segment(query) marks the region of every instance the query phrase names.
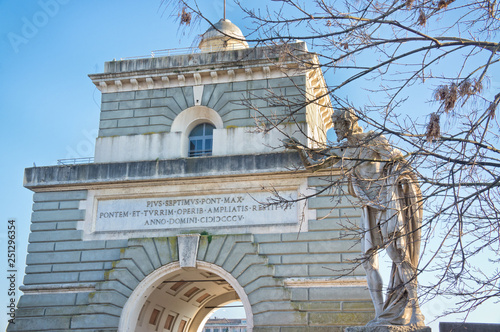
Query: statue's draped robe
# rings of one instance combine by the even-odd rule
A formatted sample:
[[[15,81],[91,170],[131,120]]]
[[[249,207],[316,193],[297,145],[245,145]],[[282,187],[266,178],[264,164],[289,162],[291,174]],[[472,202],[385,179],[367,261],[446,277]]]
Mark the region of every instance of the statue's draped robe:
[[[412,271],[402,271],[403,267],[398,267],[393,261],[391,276],[388,285],[388,292],[383,311],[375,320],[373,324],[402,325],[418,324],[418,318],[412,315],[407,287],[416,287],[416,270],[418,262],[420,249],[420,232],[422,216],[421,199],[421,193],[415,176],[404,160],[399,150],[391,148],[384,136],[370,132],[353,135],[359,140],[359,145],[355,147],[346,147],[342,166],[346,171],[349,178],[349,193],[360,200],[363,208],[361,221],[363,229],[362,250],[365,255],[372,254],[374,250],[384,247],[391,242],[401,254],[402,260],[409,263]],[[401,273],[410,273],[412,279],[411,285],[406,285],[401,278]]]

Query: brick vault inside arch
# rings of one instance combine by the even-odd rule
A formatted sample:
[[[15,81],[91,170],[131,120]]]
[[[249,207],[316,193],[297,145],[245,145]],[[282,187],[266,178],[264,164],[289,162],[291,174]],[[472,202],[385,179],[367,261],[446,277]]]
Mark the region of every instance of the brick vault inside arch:
[[[249,301],[243,289],[232,275],[218,266],[210,263],[197,261],[197,268],[182,269],[178,262],[172,263],[155,270],[144,279],[136,288],[128,299],[122,312],[118,332],[139,332],[160,331],[165,332],[176,331],[195,332],[200,331],[210,314],[220,306],[237,301],[241,301],[245,310],[247,325],[247,331],[252,331],[253,325],[253,319]]]

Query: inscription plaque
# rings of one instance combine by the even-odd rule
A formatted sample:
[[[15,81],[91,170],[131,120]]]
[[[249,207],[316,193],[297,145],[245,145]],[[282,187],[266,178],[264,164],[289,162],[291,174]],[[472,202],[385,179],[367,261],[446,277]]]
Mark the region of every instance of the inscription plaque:
[[[95,232],[138,230],[171,229],[217,227],[260,226],[276,224],[296,224],[298,220],[297,203],[287,207],[275,206],[266,206],[259,203],[266,201],[270,194],[266,193],[238,194],[226,194],[195,196],[167,197],[120,199],[104,199],[98,200],[95,222]],[[296,199],[298,194],[294,191],[281,193],[292,199]]]

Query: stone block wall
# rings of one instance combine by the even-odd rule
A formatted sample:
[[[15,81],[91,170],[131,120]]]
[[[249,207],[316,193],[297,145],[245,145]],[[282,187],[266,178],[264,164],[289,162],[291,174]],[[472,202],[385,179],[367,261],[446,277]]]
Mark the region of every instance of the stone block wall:
[[[97,283],[105,281],[105,272],[112,267],[112,262],[120,259],[120,248],[127,245],[127,241],[120,240],[96,241],[82,241],[82,231],[77,229],[77,222],[85,218],[85,211],[78,208],[81,201],[87,198],[87,190],[77,191],[44,192],[34,193],[34,199],[31,230],[29,240],[26,273],[21,290],[25,293],[19,300],[15,323],[9,325],[8,331],[58,331],[69,330],[76,331],[81,328],[113,326],[115,330],[120,311],[112,301],[104,305],[89,305],[89,300],[94,294]],[[92,325],[81,321],[86,314],[90,314],[94,317]]]
[[[267,258],[267,264],[273,268],[272,280],[279,285],[265,284],[264,277],[259,288],[250,296],[255,322],[254,331],[290,332],[295,331],[343,331],[346,326],[363,325],[373,318],[373,306],[366,286],[352,284],[348,281],[344,284],[340,283],[336,286],[330,285],[322,285],[316,281],[339,277],[339,281],[348,278],[354,280],[365,275],[364,270],[352,261],[360,257],[360,244],[355,232],[346,230],[346,224],[354,228],[359,224],[360,210],[354,207],[349,197],[342,193],[332,196],[335,187],[327,188],[331,183],[330,176],[308,177],[308,186],[321,193],[308,200],[309,209],[316,209],[316,218],[308,221],[309,231],[300,233],[264,234],[255,234],[259,255]],[[277,295],[280,290],[287,293]],[[294,284],[294,278],[300,282]]]
[[[290,233],[213,235],[201,235],[197,256],[198,260],[220,266],[234,277],[244,290],[251,304],[255,331],[263,332],[322,331],[341,331],[347,326],[364,324],[373,317],[373,309],[366,285],[362,283],[364,271],[350,261],[360,255],[360,244],[346,226],[359,224],[360,211],[354,207],[348,196],[327,188],[330,183],[327,176],[310,176],[307,185],[319,192],[318,196],[308,199],[308,208],[315,211],[316,217],[308,220],[309,231]],[[177,237],[155,237],[119,240],[83,240],[82,231],[76,226],[85,219],[85,210],[80,209],[87,197],[87,190],[35,192],[25,280],[22,289],[25,293],[19,301],[15,324],[9,326],[7,331],[117,331],[123,307],[135,288],[152,272],[165,265],[178,260]]]
[[[204,85],[201,104],[215,110],[222,118],[225,127],[236,127],[255,126],[255,118],[264,121],[266,117],[270,119],[281,116],[288,115],[290,111],[297,112],[293,119],[287,122],[305,122],[305,105],[303,104],[305,91],[305,75],[290,77]],[[195,105],[193,86],[108,93],[102,93],[101,115],[99,129],[99,137],[103,137],[168,132],[175,117],[184,110]],[[243,100],[253,106],[243,105]],[[258,108],[258,112],[252,108]],[[283,106],[284,101],[288,104]]]

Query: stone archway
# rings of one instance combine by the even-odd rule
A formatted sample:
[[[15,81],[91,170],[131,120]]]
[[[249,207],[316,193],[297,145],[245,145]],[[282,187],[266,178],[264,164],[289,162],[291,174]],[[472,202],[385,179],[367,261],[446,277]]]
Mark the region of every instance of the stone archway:
[[[122,332],[177,331],[181,330],[187,332],[197,332],[204,324],[209,315],[219,306],[236,301],[241,301],[244,307],[247,323],[247,331],[253,331],[253,317],[249,300],[246,294],[235,278],[221,267],[207,262],[197,261],[196,268],[181,268],[179,262],[170,263],[154,271],[144,278],[131,294],[124,307],[120,319],[118,331]]]

